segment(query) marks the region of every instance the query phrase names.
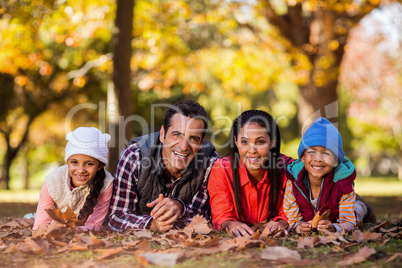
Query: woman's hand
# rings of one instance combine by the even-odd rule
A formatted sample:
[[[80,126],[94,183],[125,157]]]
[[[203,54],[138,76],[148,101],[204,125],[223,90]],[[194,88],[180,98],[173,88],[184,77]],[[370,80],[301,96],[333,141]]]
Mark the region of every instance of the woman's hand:
[[[300,233],[305,234],[310,233],[312,231],[312,227],[310,223],[311,222],[300,222],[300,229],[299,227]]]
[[[233,235],[236,237],[246,236],[250,236],[254,234],[254,231],[246,224],[241,222],[228,220],[230,221],[226,221],[222,224],[222,228],[228,230],[229,234]]]
[[[288,231],[286,229],[288,226],[288,222],[284,221],[286,220],[272,221],[271,219],[271,221],[267,223],[266,228],[269,228],[269,230],[271,233],[275,233],[275,235],[273,236],[277,237],[281,235],[283,233],[284,235],[288,235]]]
[[[320,220],[318,224],[318,231],[321,231],[325,229],[326,230],[332,232],[336,232],[336,230],[334,226],[331,221],[327,220]]]

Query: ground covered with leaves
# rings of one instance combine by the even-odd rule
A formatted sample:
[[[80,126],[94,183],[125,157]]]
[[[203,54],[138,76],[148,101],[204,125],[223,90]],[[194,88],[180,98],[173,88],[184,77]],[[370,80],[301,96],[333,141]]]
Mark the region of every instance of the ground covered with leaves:
[[[153,233],[147,230],[137,231],[132,229],[122,233],[112,232],[106,228],[100,232],[78,233],[75,228],[76,218],[70,213],[51,210],[49,214],[55,221],[45,229],[44,225],[32,232],[33,219],[7,218],[0,226],[0,267],[30,267],[34,268],[51,267],[133,267],[156,266],[193,267],[257,267],[277,265],[284,266],[294,266],[327,267],[353,265],[364,267],[400,267],[402,263],[402,229],[401,218],[384,221],[379,220],[376,224],[362,226],[349,234],[335,233],[314,233],[308,236],[300,236],[293,234],[286,237],[275,237],[265,229],[257,229],[255,235],[251,237],[234,238],[223,232],[212,231],[208,222],[203,217],[197,217],[183,230],[171,230],[165,234]]]

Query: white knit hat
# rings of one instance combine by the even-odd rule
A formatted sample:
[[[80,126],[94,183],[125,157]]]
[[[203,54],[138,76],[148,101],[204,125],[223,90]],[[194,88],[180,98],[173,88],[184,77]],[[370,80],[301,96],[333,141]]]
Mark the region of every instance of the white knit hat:
[[[67,162],[68,158],[73,155],[78,154],[82,154],[87,155],[99,160],[106,165],[108,162],[107,157],[108,153],[108,149],[107,144],[111,137],[109,134],[104,134],[96,128],[92,127],[80,127],[71,132],[66,135],[66,139],[68,142],[65,149],[65,161]]]

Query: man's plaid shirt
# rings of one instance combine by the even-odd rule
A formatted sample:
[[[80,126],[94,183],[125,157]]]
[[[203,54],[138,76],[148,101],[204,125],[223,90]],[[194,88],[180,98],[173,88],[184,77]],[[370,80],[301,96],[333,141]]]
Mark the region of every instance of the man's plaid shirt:
[[[122,231],[126,229],[146,229],[152,218],[150,215],[136,215],[136,207],[138,202],[137,189],[137,185],[141,170],[140,162],[141,158],[140,153],[140,149],[136,143],[129,146],[121,153],[115,176],[114,187],[110,208],[109,222],[108,225],[114,231]],[[199,190],[193,198],[191,203],[185,204],[178,199],[183,205],[184,210],[180,218],[177,220],[175,225],[185,225],[189,223],[194,216],[198,214],[203,215],[208,218],[209,216],[209,198],[207,190],[208,178],[215,160],[218,159],[218,155],[215,151],[210,160],[209,166],[206,170],[203,183]],[[167,191],[164,197],[170,197],[175,186],[180,179],[170,178],[166,185]]]

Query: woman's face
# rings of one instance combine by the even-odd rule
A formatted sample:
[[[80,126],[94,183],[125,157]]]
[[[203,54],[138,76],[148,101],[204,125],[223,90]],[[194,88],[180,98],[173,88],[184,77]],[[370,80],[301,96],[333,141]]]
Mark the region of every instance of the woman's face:
[[[100,161],[92,157],[85,155],[81,154],[77,154],[69,157],[67,161],[69,174],[71,179],[72,186],[77,187],[85,185],[89,183],[95,176],[98,170],[102,168]]]
[[[241,128],[239,133],[237,137],[235,137],[235,143],[238,148],[239,154],[241,159],[249,171],[254,170],[258,170],[265,169],[268,167],[264,167],[264,163],[267,163],[268,158],[270,149],[275,145],[276,140],[271,141],[266,128],[260,126],[259,124],[251,122],[252,123],[247,123]]]

